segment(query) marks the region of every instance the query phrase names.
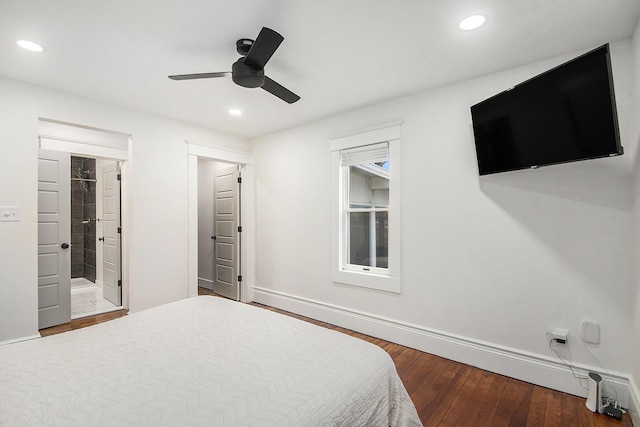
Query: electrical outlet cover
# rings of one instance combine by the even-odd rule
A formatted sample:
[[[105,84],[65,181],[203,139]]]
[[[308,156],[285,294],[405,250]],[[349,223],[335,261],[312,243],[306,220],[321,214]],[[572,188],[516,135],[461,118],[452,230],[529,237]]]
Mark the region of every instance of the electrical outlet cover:
[[[583,342],[591,344],[599,344],[599,338],[600,332],[599,325],[597,322],[586,320],[585,319],[582,323],[581,339],[582,337]]]

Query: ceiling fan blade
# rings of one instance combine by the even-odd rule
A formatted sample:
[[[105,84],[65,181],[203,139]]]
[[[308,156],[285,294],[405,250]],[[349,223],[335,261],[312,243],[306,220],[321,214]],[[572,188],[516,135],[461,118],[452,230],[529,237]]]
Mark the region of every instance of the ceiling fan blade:
[[[258,70],[262,70],[273,54],[285,38],[280,35],[280,34],[273,30],[266,27],[263,27],[246,56],[244,63]]]
[[[233,76],[231,72],[214,72],[210,73],[203,73],[191,74],[175,75],[167,76],[173,80],[182,80],[199,79],[208,78],[229,77]]]
[[[281,99],[290,104],[294,103],[300,99],[300,97],[273,80],[266,76],[263,78],[265,79],[264,84],[261,88]]]

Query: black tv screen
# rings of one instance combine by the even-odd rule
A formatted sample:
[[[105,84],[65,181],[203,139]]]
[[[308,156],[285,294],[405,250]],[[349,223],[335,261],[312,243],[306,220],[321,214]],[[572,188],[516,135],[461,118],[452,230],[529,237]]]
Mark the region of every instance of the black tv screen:
[[[609,48],[607,44],[528,80],[471,107],[471,111],[479,172],[482,175],[581,160],[621,155],[623,151],[620,141]]]

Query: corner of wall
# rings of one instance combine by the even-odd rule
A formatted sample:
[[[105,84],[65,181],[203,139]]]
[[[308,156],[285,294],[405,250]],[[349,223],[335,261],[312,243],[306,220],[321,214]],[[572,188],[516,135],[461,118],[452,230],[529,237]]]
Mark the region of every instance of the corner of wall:
[[[640,390],[637,385],[633,378],[631,377],[629,387],[629,404],[628,406],[629,412],[633,425],[640,426]]]
[[[632,367],[630,383],[631,394],[629,410],[634,425],[640,425],[640,391],[637,385],[640,378],[640,265],[635,263],[634,275],[635,295],[635,302],[633,310],[633,324],[631,325],[633,341],[632,348],[632,359],[636,362]],[[633,209],[634,261],[640,254],[640,150],[637,150],[633,163]],[[638,77],[640,70],[640,19],[636,26],[632,40],[634,80],[633,85],[633,103],[634,117],[640,112],[640,77]],[[640,146],[640,123],[635,122],[632,136]]]

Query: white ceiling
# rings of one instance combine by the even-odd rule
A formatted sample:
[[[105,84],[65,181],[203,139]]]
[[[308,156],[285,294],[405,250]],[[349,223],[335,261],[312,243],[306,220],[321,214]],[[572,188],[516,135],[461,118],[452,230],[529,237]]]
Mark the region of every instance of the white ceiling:
[[[118,105],[210,127],[246,137],[254,137],[306,123],[377,102],[526,63],[631,37],[640,15],[640,0],[217,0],[0,0],[0,75]],[[255,38],[263,25],[282,33],[285,40],[265,68],[267,75],[301,96],[301,101],[290,105],[260,89],[246,89],[234,85],[230,79],[171,81],[167,75],[231,70],[231,64],[239,57],[234,48],[238,38]],[[473,33],[457,30],[458,20],[477,11],[489,16],[487,24]],[[47,47],[40,55],[16,47],[15,39],[30,39]],[[234,118],[226,112],[231,106],[244,110],[244,116]]]

